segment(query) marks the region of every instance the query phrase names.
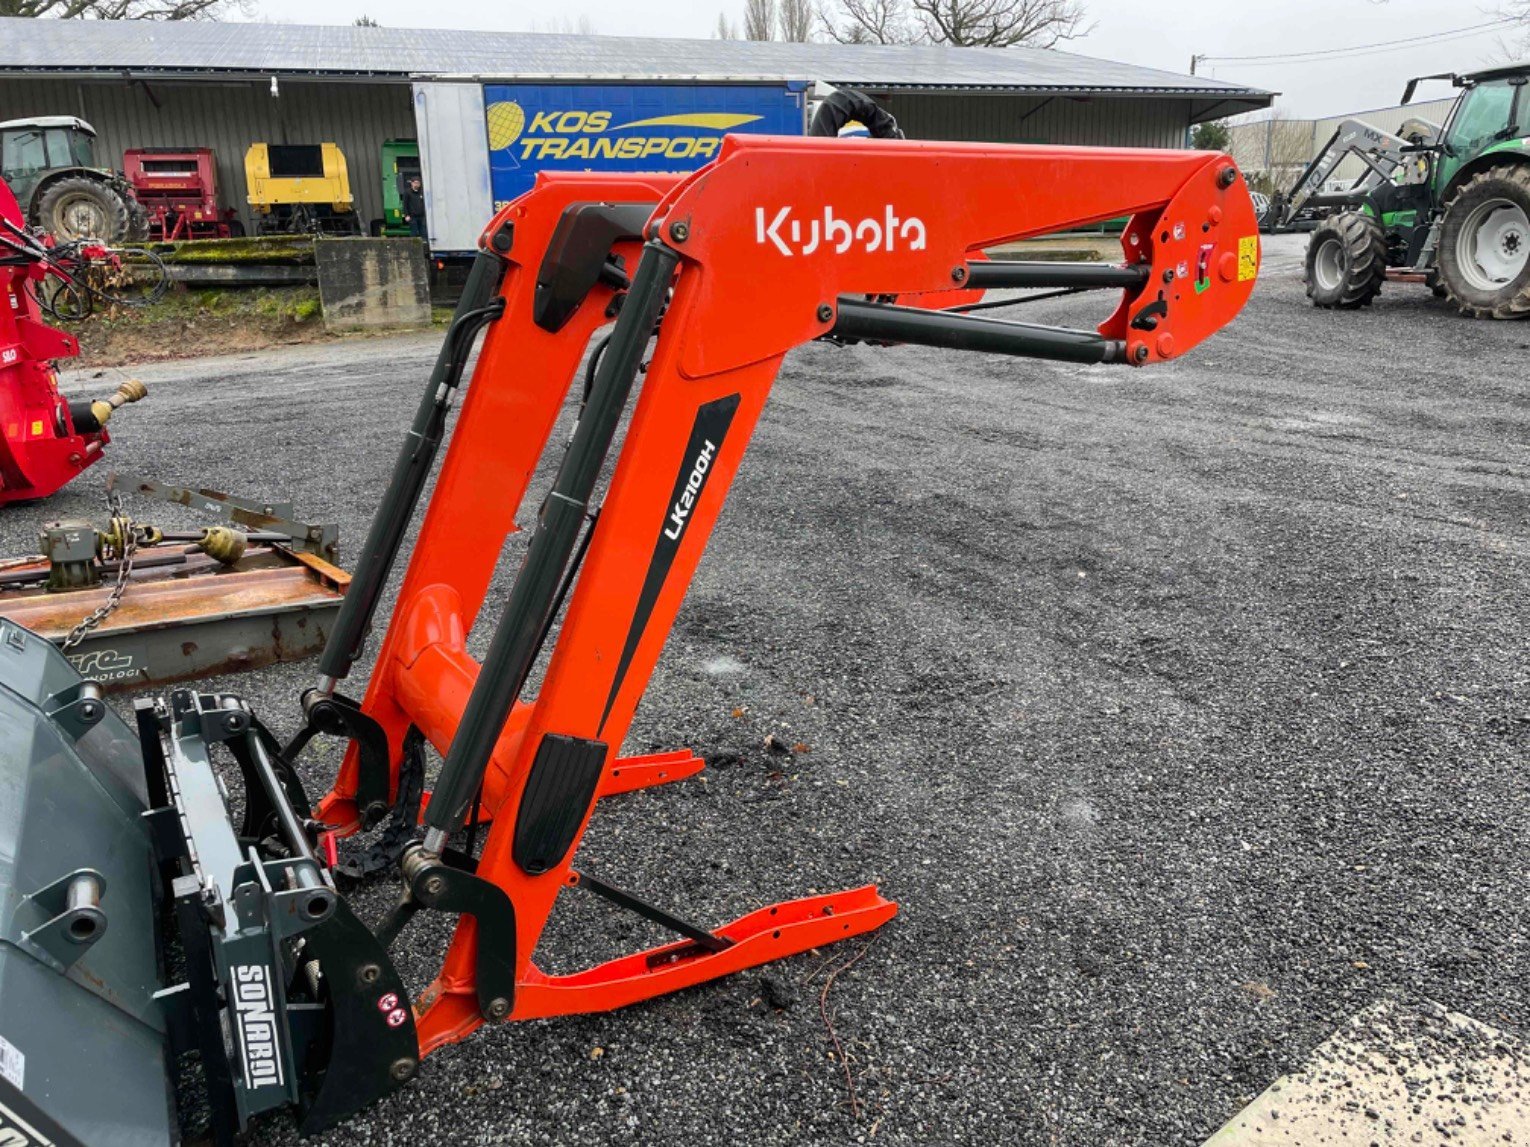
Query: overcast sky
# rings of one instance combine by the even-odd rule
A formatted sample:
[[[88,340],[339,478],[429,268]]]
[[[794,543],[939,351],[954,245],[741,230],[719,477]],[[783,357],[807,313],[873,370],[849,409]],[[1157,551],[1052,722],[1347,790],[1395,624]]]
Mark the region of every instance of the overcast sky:
[[[1188,72],[1191,55],[1244,56],[1348,48],[1409,37],[1447,33],[1494,19],[1494,0],[1204,0],[1084,0],[1096,27],[1085,37],[1063,45],[1064,50],[1179,72]],[[519,31],[569,31],[583,17],[598,33],[687,37],[710,35],[723,9],[738,23],[744,0],[560,0],[556,3],[505,0],[491,5],[478,0],[255,0],[255,17],[285,22],[347,24],[363,13],[390,27],[422,26]],[[1408,76],[1473,68],[1503,57],[1506,46],[1521,38],[1498,29],[1346,57],[1338,55],[1307,63],[1209,60],[1198,68],[1203,74],[1282,92],[1280,106],[1296,116],[1320,116],[1395,104]],[[1451,94],[1446,83],[1421,89],[1419,99]]]

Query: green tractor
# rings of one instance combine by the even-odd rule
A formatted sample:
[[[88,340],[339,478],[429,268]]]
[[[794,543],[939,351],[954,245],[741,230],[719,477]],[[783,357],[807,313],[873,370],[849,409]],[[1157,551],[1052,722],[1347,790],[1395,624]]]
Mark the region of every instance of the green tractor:
[[[1402,101],[1408,103],[1421,79],[1450,79],[1461,91],[1443,129],[1422,120],[1410,120],[1396,136],[1358,120],[1346,121],[1302,175],[1290,196],[1277,206],[1276,224],[1310,208],[1338,208],[1313,230],[1306,257],[1306,292],[1318,307],[1351,309],[1369,305],[1387,280],[1425,283],[1471,317],[1509,319],[1530,316],[1530,69],[1530,61],[1468,74],[1430,76],[1410,81]],[[1354,155],[1365,165],[1365,172],[1346,190],[1325,195],[1320,191],[1342,159]]]
[[[52,116],[0,122],[0,176],[9,186],[26,214],[27,221],[62,240],[95,239],[111,244],[142,237],[147,231],[147,216],[134,195],[131,185],[116,171],[98,165],[95,153],[96,131],[88,124],[73,116]]]
[[[370,233],[375,237],[408,237],[410,233],[409,225],[404,219],[400,204],[402,194],[411,178],[419,176],[421,172],[418,141],[414,139],[390,139],[383,142],[381,152],[383,218],[371,220]]]

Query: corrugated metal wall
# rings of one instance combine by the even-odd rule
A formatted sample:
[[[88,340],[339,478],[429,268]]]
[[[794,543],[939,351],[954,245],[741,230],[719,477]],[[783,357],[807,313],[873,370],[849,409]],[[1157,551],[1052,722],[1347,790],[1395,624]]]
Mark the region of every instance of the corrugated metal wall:
[[[1004,142],[1042,142],[1064,144],[1183,148],[1189,123],[1190,105],[1186,100],[1112,97],[1078,100],[1062,97],[1047,99],[996,94],[876,94],[911,138]]]
[[[70,113],[86,119],[99,133],[102,160],[120,168],[124,148],[210,146],[217,154],[220,195],[250,225],[243,160],[251,142],[337,143],[347,158],[352,190],[363,225],[381,215],[379,146],[387,138],[414,138],[416,129],[409,85],[281,81],[279,98],[271,96],[268,81],[151,82],[148,86],[128,82],[0,78],[0,119]],[[1186,100],[1106,98],[1084,100],[979,94],[945,93],[885,96],[885,102],[911,138],[1159,147],[1184,147],[1191,105]]]
[[[216,152],[220,195],[225,206],[235,207],[249,228],[243,156],[251,142],[336,143],[346,157],[352,192],[363,226],[381,215],[380,145],[384,139],[416,136],[410,86],[401,85],[281,82],[279,98],[271,96],[268,82],[151,83],[148,88],[125,82],[0,79],[0,120],[52,114],[77,114],[97,129],[100,160],[120,168],[123,149],[131,147],[211,147]]]
[[[1265,119],[1231,125],[1231,153],[1241,166],[1252,172],[1272,172],[1280,186],[1287,187],[1329,140],[1340,124],[1347,119],[1358,119],[1395,134],[1407,119],[1421,118],[1443,126],[1454,103],[1453,97],[1340,115],[1317,120]],[[1334,178],[1357,179],[1365,169],[1360,160],[1350,157],[1336,169]]]

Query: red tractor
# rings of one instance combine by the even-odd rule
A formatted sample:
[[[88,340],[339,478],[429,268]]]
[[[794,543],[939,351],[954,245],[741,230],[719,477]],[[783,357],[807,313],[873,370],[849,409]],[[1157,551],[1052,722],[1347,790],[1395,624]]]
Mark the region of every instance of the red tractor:
[[[232,208],[220,208],[217,190],[215,157],[212,150],[205,148],[142,148],[125,150],[123,160],[124,172],[138,201],[148,213],[151,237],[159,241],[222,239],[244,236],[245,231]]]
[[[146,396],[142,382],[126,381],[109,399],[69,401],[58,390],[55,361],[80,353],[75,336],[48,326],[40,317],[38,288],[51,276],[61,281],[71,297],[87,298],[89,289],[80,267],[89,260],[111,258],[104,248],[86,247],[67,256],[26,230],[22,211],[6,183],[0,180],[0,431],[0,505],[49,496],[99,459],[109,438],[105,424],[118,407]]]

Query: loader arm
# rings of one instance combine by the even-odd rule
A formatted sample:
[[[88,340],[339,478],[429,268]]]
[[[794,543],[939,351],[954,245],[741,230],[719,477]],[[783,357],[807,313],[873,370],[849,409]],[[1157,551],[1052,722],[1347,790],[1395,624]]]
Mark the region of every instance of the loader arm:
[[[1395,135],[1363,120],[1349,119],[1341,122],[1327,142],[1298,177],[1286,199],[1283,218],[1276,222],[1282,224],[1291,220],[1306,206],[1357,206],[1377,185],[1394,180],[1407,163],[1411,149],[1417,154],[1416,146],[1402,135]],[[1321,188],[1344,160],[1351,156],[1358,158],[1366,169],[1345,192],[1330,195],[1322,193]],[[1440,128],[1421,119],[1409,119],[1405,130],[1410,128],[1420,136],[1423,146],[1436,143]]]
[[[698,923],[574,864],[580,840],[599,799],[692,775],[703,763],[687,750],[630,759],[618,754],[786,353],[807,340],[923,345],[1127,368],[1175,359],[1232,321],[1252,292],[1260,256],[1252,202],[1231,159],[1208,153],[729,137],[713,163],[690,176],[547,175],[493,220],[382,499],[296,737],[284,749],[239,697],[188,690],[137,704],[137,762],[129,732],[57,650],[9,621],[0,626],[0,716],[47,751],[0,761],[0,789],[20,795],[0,824],[0,886],[0,1025],[27,1071],[0,1071],[0,1118],[19,1112],[56,1143],[161,1143],[174,1135],[154,1079],[197,1051],[213,1138],[230,1145],[252,1117],[295,1105],[301,1133],[320,1131],[409,1081],[423,1056],[486,1023],[609,1010],[873,930],[898,910],[871,885],[764,906],[720,926]],[[562,889],[582,889],[672,931],[678,939],[568,974],[545,973],[534,953]],[[997,243],[1129,213],[1120,263],[1050,265],[986,258]],[[1099,325],[1077,330],[995,319],[972,311],[988,289],[1104,290]],[[403,878],[403,895],[381,922],[363,924],[343,896],[338,835],[361,832]],[[541,459],[555,438],[564,441],[508,594],[484,616],[495,567]],[[389,953],[421,911],[456,921],[438,973],[428,985],[406,984]],[[361,701],[344,695],[444,445],[445,456]],[[316,736],[349,742],[332,791],[311,811],[296,758]],[[243,825],[235,827],[210,761],[214,750],[231,754],[244,781]],[[615,318],[586,371],[587,386],[567,438],[557,428],[592,338]],[[445,756],[432,792],[422,801],[425,743]],[[475,624],[493,634],[481,662],[467,647]],[[468,394],[454,426],[447,414],[464,377]],[[160,945],[185,957],[168,973]],[[175,911],[161,933],[156,898]],[[39,999],[48,1023],[23,1022]],[[488,331],[469,377],[472,344]]]
[[[730,949],[652,965],[652,952],[572,977],[545,977],[531,957],[559,888],[580,881],[571,862],[597,796],[688,775],[702,766],[689,752],[629,759],[617,755],[781,362],[790,348],[820,337],[939,345],[1076,361],[1141,365],[1177,357],[1233,319],[1251,292],[1258,259],[1257,230],[1247,190],[1227,157],[1204,153],[731,137],[714,164],[683,180],[549,177],[501,214],[485,236],[514,231],[500,293],[505,307],[486,339],[361,709],[388,731],[391,791],[397,789],[398,747],[412,725],[448,758],[424,815],[430,856],[478,805],[474,819],[491,822],[476,876],[504,888],[517,913],[515,1018],[612,1007],[833,939],[821,930],[757,934],[743,921],[720,929]],[[587,343],[619,298],[622,312],[553,494],[543,505],[525,562],[483,666],[465,650],[499,553]],[[599,282],[558,332],[538,325],[534,309],[548,242],[579,203],[635,201],[646,193],[658,199],[639,260],[635,236],[606,244],[634,274],[630,291]],[[968,303],[982,286],[1054,286],[1060,283],[1116,287],[1117,299],[1094,331],[1068,331],[943,312],[940,302]],[[983,260],[985,247],[1127,213],[1123,266],[1051,267]],[[420,1037],[426,1051],[479,1025],[476,926],[464,919],[438,982],[423,997]],[[595,428],[620,416],[656,320],[659,331],[612,477],[599,506],[591,495],[612,436]],[[866,890],[835,910],[835,936],[875,927],[894,907]],[[518,696],[576,564],[578,569],[535,701]],[[358,753],[353,749],[321,815],[354,825]]]

